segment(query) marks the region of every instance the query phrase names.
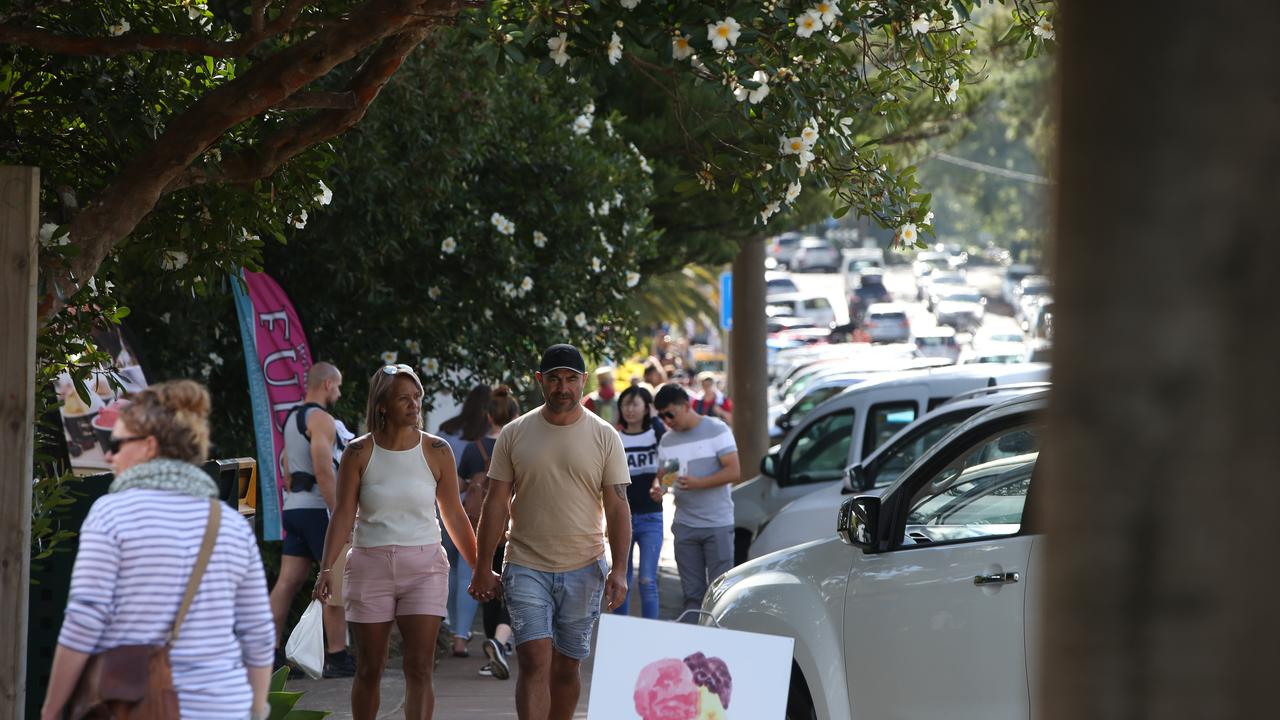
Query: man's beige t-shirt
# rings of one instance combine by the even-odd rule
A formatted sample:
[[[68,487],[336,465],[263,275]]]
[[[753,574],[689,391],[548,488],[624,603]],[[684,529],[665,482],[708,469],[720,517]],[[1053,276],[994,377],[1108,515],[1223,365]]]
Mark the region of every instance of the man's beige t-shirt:
[[[629,485],[630,479],[625,453],[617,430],[588,410],[570,426],[557,426],[546,421],[539,406],[503,427],[493,450],[488,476],[497,481],[514,482],[506,561],[544,572],[565,572],[580,569],[604,554],[604,521],[602,495],[608,485]]]

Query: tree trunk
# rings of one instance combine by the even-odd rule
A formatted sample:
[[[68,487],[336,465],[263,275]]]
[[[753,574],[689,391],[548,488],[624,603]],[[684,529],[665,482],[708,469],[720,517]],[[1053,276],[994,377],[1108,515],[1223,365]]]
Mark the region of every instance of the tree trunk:
[[[730,357],[733,363],[732,382],[730,396],[733,402],[733,426],[743,480],[753,478],[768,448],[768,418],[765,308],[764,243],[761,238],[745,242],[733,262],[732,295],[733,330],[730,339]]]
[[[0,720],[22,718],[25,711],[26,650],[31,518],[34,413],[36,272],[39,186],[39,171],[34,167],[0,167],[0,339],[0,454],[0,627],[5,628],[0,643]]]
[[[1276,700],[1272,670],[1280,650],[1280,579],[1272,566],[1280,546],[1269,512],[1280,507],[1280,376],[1275,370],[1277,354],[1275,288],[1280,259],[1273,214],[1280,195],[1280,65],[1273,43],[1280,26],[1280,3],[1172,1],[1155,7],[1141,3],[1072,3],[1061,6],[1061,120],[1056,253],[1057,307],[1053,395],[1043,497],[1048,537],[1041,718],[1057,719],[1272,717]]]

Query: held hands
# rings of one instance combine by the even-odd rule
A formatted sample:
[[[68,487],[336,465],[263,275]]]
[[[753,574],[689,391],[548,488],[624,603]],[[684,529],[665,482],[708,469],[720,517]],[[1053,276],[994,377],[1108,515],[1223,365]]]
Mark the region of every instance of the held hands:
[[[501,587],[500,577],[491,569],[485,568],[475,570],[467,592],[477,601],[486,602],[495,598],[499,595]]]
[[[606,580],[605,591],[608,611],[612,611],[621,605],[625,600],[627,596],[627,580],[625,572],[625,567],[621,568],[614,568],[609,573]]]

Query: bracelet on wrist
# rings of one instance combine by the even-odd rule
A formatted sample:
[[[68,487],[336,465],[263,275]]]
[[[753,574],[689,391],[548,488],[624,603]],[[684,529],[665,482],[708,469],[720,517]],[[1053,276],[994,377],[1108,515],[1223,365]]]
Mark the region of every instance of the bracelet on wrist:
[[[322,574],[326,573],[330,573],[332,572],[332,568],[328,568],[330,569],[323,569],[320,571]]]

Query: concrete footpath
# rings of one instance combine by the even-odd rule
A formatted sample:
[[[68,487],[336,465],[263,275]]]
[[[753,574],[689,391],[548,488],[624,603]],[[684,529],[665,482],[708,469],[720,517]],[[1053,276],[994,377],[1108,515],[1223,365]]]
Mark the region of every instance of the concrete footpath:
[[[483,634],[482,626],[478,622],[470,644],[471,658],[444,657],[437,666],[434,678],[436,701],[434,717],[438,720],[463,720],[483,718],[506,720],[516,720],[514,697],[517,664],[514,655],[510,658],[513,678],[503,681],[477,675],[477,671],[486,661],[482,650]],[[286,689],[305,693],[296,708],[332,711],[332,720],[349,720],[352,716],[350,710],[351,679],[308,680],[289,680]],[[661,619],[673,619],[679,615],[682,604],[682,594],[674,560],[674,541],[669,532],[673,509],[669,494],[664,505],[665,535],[659,570],[660,614]],[[379,718],[403,718],[404,683],[398,658],[392,658],[382,680]],[[583,665],[582,690],[575,720],[586,718],[593,663],[589,658]],[[633,586],[631,615],[640,616],[639,601]]]

